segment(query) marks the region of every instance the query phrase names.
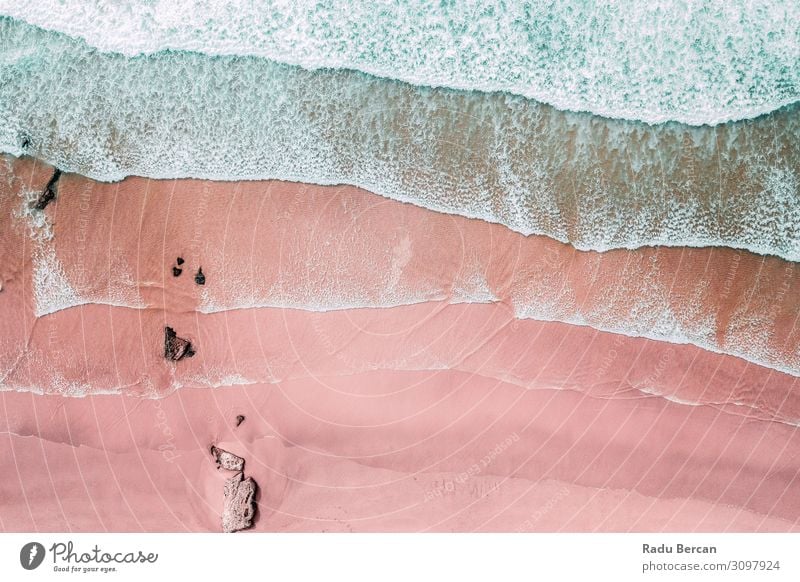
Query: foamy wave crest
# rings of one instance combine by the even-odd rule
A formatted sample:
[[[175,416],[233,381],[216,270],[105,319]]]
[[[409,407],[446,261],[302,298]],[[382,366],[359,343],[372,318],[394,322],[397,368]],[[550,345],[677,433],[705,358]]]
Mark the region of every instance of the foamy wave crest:
[[[97,0],[47,1],[35,10],[21,0],[1,0],[0,12],[39,26],[80,37],[95,47],[131,56],[168,49],[188,50],[217,55],[253,55],[308,68],[348,68],[420,85],[489,91],[505,91],[542,101],[563,110],[587,111],[604,116],[657,123],[670,120],[700,125],[754,117],[800,98],[800,4],[792,0],[663,0],[653,3],[585,0],[559,4],[544,0],[517,2],[466,0],[436,3],[425,0],[374,3],[369,1],[271,0],[230,1],[174,0],[138,1]]]
[[[309,71],[254,57],[210,57],[188,52],[168,52],[131,59],[87,47],[85,43],[8,19],[0,19],[0,33],[6,48],[0,55],[0,148],[15,155],[33,154],[67,170],[110,182],[132,174],[155,178],[276,179],[323,184],[353,184],[384,196],[430,209],[500,223],[524,234],[544,234],[587,251],[655,245],[684,246],[726,246],[800,260],[800,119],[795,105],[751,121],[693,128],[675,123],[655,126],[559,111],[534,101],[509,95],[422,88],[348,71]]]

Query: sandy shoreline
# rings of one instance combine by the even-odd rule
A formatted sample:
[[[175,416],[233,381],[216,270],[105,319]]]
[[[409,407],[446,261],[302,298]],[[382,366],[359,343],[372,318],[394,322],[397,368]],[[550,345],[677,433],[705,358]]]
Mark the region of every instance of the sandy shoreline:
[[[645,248],[634,251],[583,252],[545,237],[524,237],[501,226],[438,213],[387,200],[356,188],[320,187],[282,182],[226,182],[127,180],[117,184],[103,184],[68,174],[59,183],[62,196],[46,209],[45,225],[33,229],[35,240],[24,240],[31,221],[20,219],[6,229],[16,235],[9,248],[27,248],[25,255],[6,257],[4,279],[28,264],[35,312],[38,316],[83,302],[158,309],[209,312],[252,307],[287,307],[318,310],[392,306],[433,301],[464,302],[497,302],[508,306],[516,317],[577,323],[608,331],[696,345],[800,376],[800,273],[795,263],[723,248]],[[5,217],[19,212],[21,191],[42,189],[53,170],[27,159],[15,161],[15,179],[4,202]],[[179,255],[188,260],[186,276],[174,278],[170,271]],[[203,288],[192,284],[191,275],[202,266],[210,281]]]

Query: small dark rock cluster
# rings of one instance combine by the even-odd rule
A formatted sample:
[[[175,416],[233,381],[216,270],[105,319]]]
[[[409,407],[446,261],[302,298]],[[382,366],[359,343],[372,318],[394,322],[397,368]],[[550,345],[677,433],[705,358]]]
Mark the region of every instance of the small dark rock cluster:
[[[177,266],[173,266],[172,269],[173,276],[176,277],[180,276],[182,274],[182,270],[181,265],[183,265],[184,261],[185,260],[181,257],[177,257],[176,264],[177,262]]]
[[[183,270],[182,266],[185,262],[182,257],[177,257],[176,265],[172,267],[172,273],[174,277],[178,277],[182,274]],[[200,285],[204,285],[206,280],[201,266],[195,275],[194,279],[196,284]]]
[[[165,358],[174,361],[178,361],[185,357],[192,357],[195,353],[190,341],[178,337],[174,330],[170,327],[165,327]],[[179,256],[176,260],[176,264],[172,268],[172,273],[174,277],[178,277],[182,274],[183,270],[182,266],[185,262],[184,258]],[[200,285],[205,285],[205,276],[202,272],[201,267],[195,277],[195,282]]]
[[[218,468],[236,472],[234,475],[226,480],[223,488],[224,502],[222,516],[222,528],[225,533],[231,533],[252,527],[256,509],[255,497],[258,487],[256,482],[250,477],[244,477],[244,459],[224,450],[212,445],[210,450]]]

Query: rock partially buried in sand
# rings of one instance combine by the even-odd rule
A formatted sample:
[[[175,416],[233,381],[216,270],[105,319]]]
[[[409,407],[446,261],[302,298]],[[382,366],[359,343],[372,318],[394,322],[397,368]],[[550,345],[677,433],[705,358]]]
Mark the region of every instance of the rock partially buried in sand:
[[[255,513],[255,496],[257,489],[257,485],[253,479],[249,477],[245,478],[243,472],[238,472],[232,477],[226,480],[224,488],[224,504],[222,516],[222,525],[224,533],[231,533],[251,527]]]
[[[178,361],[186,357],[192,357],[196,353],[193,348],[190,341],[177,336],[176,332],[170,327],[165,327],[165,334],[164,355],[167,360]]]
[[[218,468],[220,468],[232,471],[243,471],[244,467],[244,459],[234,454],[219,448],[215,446],[211,446],[211,453],[217,464]]]
[[[195,276],[195,281],[197,285],[204,285],[206,280],[201,267],[199,269]]]
[[[222,525],[224,533],[231,533],[251,527],[255,513],[255,495],[257,491],[257,484],[253,479],[244,475],[244,459],[234,454],[212,445],[210,451],[216,462],[218,468],[235,471],[235,475],[225,481],[224,488],[224,502],[222,516]]]

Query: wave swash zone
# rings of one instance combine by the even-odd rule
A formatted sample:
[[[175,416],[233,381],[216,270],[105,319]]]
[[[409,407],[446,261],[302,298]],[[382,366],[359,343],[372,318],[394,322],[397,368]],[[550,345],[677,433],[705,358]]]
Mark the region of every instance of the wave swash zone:
[[[575,1],[564,5],[545,0],[515,3],[474,1],[434,2],[423,0],[375,3],[362,0],[344,3],[320,0],[220,2],[181,0],[140,2],[105,0],[46,2],[46,9],[30,10],[26,2],[1,0],[0,12],[42,27],[85,39],[90,45],[129,56],[154,53],[165,49],[194,51],[209,54],[258,56],[311,69],[346,68],[420,85],[487,91],[503,91],[532,98],[563,110],[586,111],[605,116],[656,123],[672,120],[697,125],[754,117],[800,99],[800,5],[791,1],[761,0],[713,0],[701,3],[688,0],[663,0],[653,3]]]
[[[435,210],[503,224],[523,234],[543,234],[586,251],[659,245],[680,246],[726,246],[796,260],[800,257],[800,123],[795,105],[754,120],[709,127],[690,127],[675,123],[654,126],[561,111],[534,101],[509,95],[422,88],[348,71],[310,71],[253,57],[210,57],[188,52],[164,52],[134,59],[96,51],[80,41],[9,19],[0,19],[0,37],[5,48],[0,56],[0,147],[13,155],[33,154],[63,169],[110,182],[132,174],[154,178],[278,179],[319,184],[352,184],[393,199]]]

